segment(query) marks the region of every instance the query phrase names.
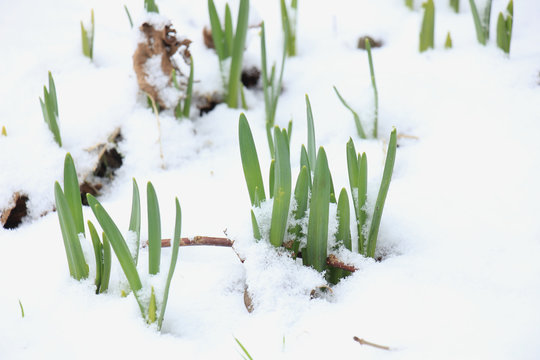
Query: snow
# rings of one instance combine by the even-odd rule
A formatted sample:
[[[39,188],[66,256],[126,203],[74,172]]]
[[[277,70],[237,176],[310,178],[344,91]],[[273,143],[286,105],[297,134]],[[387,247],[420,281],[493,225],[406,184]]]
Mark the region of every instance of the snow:
[[[29,196],[29,215],[17,230],[0,229],[0,318],[0,359],[79,359],[120,356],[138,358],[174,356],[187,359],[240,358],[237,337],[255,359],[344,358],[393,359],[537,359],[540,355],[540,221],[540,149],[537,138],[540,125],[539,2],[517,1],[510,58],[495,47],[496,14],[507,7],[505,0],[493,0],[490,44],[478,45],[468,2],[462,0],[459,14],[452,13],[447,0],[436,0],[435,49],[419,55],[417,49],[421,16],[419,0],[411,12],[401,0],[357,1],[299,1],[297,57],[288,59],[275,122],[284,128],[292,117],[291,161],[294,177],[299,171],[300,146],[307,140],[304,94],[310,95],[318,146],[325,146],[336,192],[348,185],[345,149],[349,136],[368,158],[368,207],[373,208],[381,178],[388,135],[394,125],[401,135],[394,172],[381,223],[377,250],[385,257],[380,263],[346,251],[338,252],[339,257],[359,270],[334,287],[331,299],[310,299],[310,291],[325,282],[322,275],[252,237],[249,200],[238,149],[238,111],[221,104],[204,116],[192,107],[191,118],[178,123],[170,111],[160,113],[160,136],[155,116],[138,90],[132,62],[138,31],[130,28],[122,5],[100,0],[90,2],[57,0],[0,3],[0,45],[3,49],[0,125],[6,127],[8,137],[0,137],[0,210],[6,207],[17,190]],[[182,205],[182,236],[229,236],[244,264],[230,248],[204,247],[181,248],[161,334],[144,323],[133,295],[120,296],[127,284],[114,258],[109,294],[95,295],[92,274],[96,272],[90,243],[85,245],[91,278],[78,282],[70,278],[54,203],[53,184],[62,181],[65,151],[71,152],[80,178],[92,170],[97,154],[86,150],[102,142],[119,126],[124,140],[118,145],[125,161],[99,199],[123,232],[127,233],[131,204],[131,180],[135,177],[141,190],[142,220],[141,244],[147,240],[145,183],[152,180],[161,208],[163,238],[173,236],[175,195]],[[179,36],[190,38],[195,70],[194,94],[222,93],[217,56],[202,45],[202,28],[209,23],[205,2],[157,0],[162,15],[170,19]],[[379,140],[359,140],[351,114],[334,95],[333,84],[361,117],[367,132],[373,104],[367,53],[356,48],[357,38],[368,34],[383,41],[385,46],[372,50],[379,97]],[[269,60],[279,62],[282,46],[279,3],[251,0],[251,24],[265,19]],[[246,91],[249,108],[246,112],[258,150],[266,187],[269,164],[262,93],[258,89]],[[58,96],[60,133],[65,147],[59,149],[42,118],[39,102],[50,69],[54,77]],[[87,21],[91,7],[95,14],[94,63],[81,54],[80,21]],[[142,278],[146,288],[162,289],[170,259],[170,247],[163,250],[160,276]],[[251,28],[245,56],[246,63],[259,65],[259,30]],[[134,20],[145,18],[142,1],[125,1]],[[353,336],[393,348],[388,352],[355,343]],[[255,311],[248,314],[243,301],[246,284],[254,301]],[[140,249],[139,271],[147,275],[148,249]],[[443,46],[447,31],[451,32],[454,48],[446,51]],[[84,208],[84,217],[98,226],[89,208]],[[215,1],[218,12],[223,12],[225,1]],[[236,18],[237,1],[230,6]],[[21,317],[19,299],[26,315]],[[351,226],[354,244],[356,228]]]

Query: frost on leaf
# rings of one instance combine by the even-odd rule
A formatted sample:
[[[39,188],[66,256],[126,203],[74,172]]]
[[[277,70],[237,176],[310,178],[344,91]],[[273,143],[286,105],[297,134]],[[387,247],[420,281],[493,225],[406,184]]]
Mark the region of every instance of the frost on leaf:
[[[139,87],[142,91],[152,97],[159,105],[161,109],[174,108],[183,95],[182,91],[176,89],[172,78],[173,70],[184,79],[180,79],[179,84],[188,83],[185,80],[189,74],[184,74],[180,68],[190,64],[190,53],[188,49],[191,42],[190,40],[177,37],[176,32],[169,21],[161,24],[151,21],[146,21],[140,27],[140,39],[133,57],[133,62],[134,70],[137,76]]]

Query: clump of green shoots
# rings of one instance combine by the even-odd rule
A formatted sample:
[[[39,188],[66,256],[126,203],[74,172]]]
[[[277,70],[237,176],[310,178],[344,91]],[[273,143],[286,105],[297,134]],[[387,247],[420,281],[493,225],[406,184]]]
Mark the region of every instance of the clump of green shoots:
[[[243,59],[243,55],[247,34],[248,26],[249,4],[249,0],[240,0],[236,28],[233,30],[233,25],[231,11],[227,3],[225,10],[225,19],[223,28],[220,20],[213,0],[208,0],[208,6],[212,36],[213,41],[219,60],[220,69],[226,91],[225,97],[227,105],[231,108],[237,108],[242,102],[242,107],[246,108],[245,100],[243,96],[243,89],[241,81],[241,75]],[[226,66],[228,61],[230,61],[230,66]]]
[[[137,269],[138,247],[135,254],[132,254],[122,234],[110,216],[97,199],[90,194],[87,194],[88,203],[106,235],[128,281],[130,287],[139,306],[142,316],[148,324],[157,323],[157,329],[161,330],[168,299],[170,284],[175,270],[180,242],[181,224],[181,211],[179,201],[175,198],[176,212],[175,229],[173,239],[172,255],[164,290],[160,302],[158,302],[155,289],[151,286],[149,299],[144,299],[142,293],[143,287],[139,273]],[[160,273],[161,255],[161,220],[158,201],[153,185],[149,182],[147,186],[148,232],[149,265],[148,272],[152,276]],[[132,211],[130,228],[140,229],[140,212]],[[134,181],[134,204],[139,191]]]
[[[420,34],[419,51],[424,52],[430,48],[434,49],[434,34],[435,12],[435,8],[433,0],[429,0],[421,5],[424,9],[424,14]]]
[[[245,116],[241,113],[239,121],[239,130],[240,150],[244,174],[252,206],[251,216],[254,236],[257,240],[264,238],[276,247],[285,247],[293,250],[294,255],[301,251],[303,264],[312,267],[321,272],[327,271],[329,281],[335,283],[348,272],[339,269],[331,268],[327,265],[329,213],[330,203],[336,203],[335,192],[326,154],[322,146],[315,155],[315,135],[310,103],[306,95],[306,105],[308,116],[308,147],[301,146],[300,159],[301,168],[293,191],[289,148],[286,130],[274,126],[274,139],[275,157],[270,168],[270,197],[273,201],[269,233],[263,235],[255,212],[266,200],[264,187],[257,152],[249,125]],[[365,154],[357,156],[351,139],[347,145],[347,157],[349,169],[349,177],[355,210],[359,237],[358,242],[358,251],[365,256],[374,257],[377,238],[383,209],[391,178],[396,154],[396,129],[391,134],[383,176],[374,211],[371,215],[371,225],[367,232],[368,214],[366,209],[367,189],[367,159]],[[332,251],[342,246],[352,251],[350,225],[349,199],[346,190],[342,188],[337,204],[338,229],[334,235],[336,246]],[[301,223],[307,221],[307,233],[303,233]],[[291,199],[295,205],[291,207]]]
[[[372,56],[371,49],[371,43],[367,37],[365,40],[365,47],[368,55],[368,59],[369,65],[371,82],[374,96],[374,107],[373,124],[372,137],[377,139],[378,135],[378,113],[379,109],[378,100],[378,93],[377,89],[375,76]],[[339,99],[346,108],[352,113],[355,123],[357,130],[358,136],[363,139],[367,138],[366,132],[364,130],[360,118],[358,114],[346,101],[339,92],[334,85],[334,90]]]
[[[95,31],[94,12],[92,8],[91,13],[91,19],[90,26],[87,30],[84,25],[82,21],[80,22],[81,26],[81,31],[82,47],[83,55],[93,60],[93,55],[94,37]]]
[[[492,0],[486,0],[481,16],[474,0],[469,0],[474,23],[477,37],[479,44],[486,45],[489,39],[490,21],[491,14]]]
[[[461,0],[450,0],[450,4],[451,8],[456,12],[454,13],[459,13],[460,1]]]
[[[274,63],[268,73],[267,59],[266,44],[265,27],[264,22],[261,25],[261,73],[265,105],[266,125],[267,135],[269,147],[272,158],[274,158],[274,150],[272,134],[272,130],[274,126],[277,106],[280,93],[281,93],[282,82],[286,56],[286,49],[284,49],[281,61],[281,69],[280,67],[279,77],[276,77],[276,67]],[[292,122],[288,124],[291,129],[292,126]],[[290,136],[290,129],[289,131],[289,138]]]
[[[144,0],[144,7],[147,12],[159,13],[159,9],[157,5],[154,0]]]
[[[40,102],[44,120],[48,126],[54,137],[54,139],[61,148],[62,142],[58,125],[58,108],[56,90],[53,78],[51,72],[48,73],[49,85],[49,89],[44,85],[44,98],[40,98]]]
[[[506,15],[500,12],[498,17],[497,26],[497,46],[505,52],[506,54],[510,54],[510,49],[512,33],[513,19],[513,0],[510,0],[507,6],[506,11]]]
[[[116,224],[96,198],[89,194],[87,196],[88,203],[103,230],[102,242],[93,223],[88,220],[88,226],[93,247],[96,265],[96,275],[95,279],[96,293],[105,293],[108,289],[111,269],[112,249],[115,253],[141,311],[142,316],[149,324],[157,323],[158,331],[161,327],[167,303],[170,285],[177,261],[181,227],[181,211],[178,199],[176,199],[176,216],[171,261],[164,290],[159,303],[154,288],[149,289],[150,295],[148,299],[143,299],[141,279],[137,267],[140,243],[141,211],[139,191],[136,181],[133,179],[133,194],[130,221],[128,231],[134,235],[134,252],[132,252]],[[67,153],[64,168],[64,192],[57,181],[55,185],[55,199],[70,275],[77,280],[86,279],[89,275],[89,268],[82,250],[81,239],[85,238],[85,232],[81,198],[75,167],[71,155]],[[150,181],[147,187],[148,212],[149,274],[154,275],[160,274],[161,244],[161,221],[156,193]]]
[[[187,84],[180,84],[178,81],[175,68],[172,72],[172,77],[175,88],[179,90],[184,90],[185,94],[186,95],[182,98],[180,100],[174,111],[175,115],[177,119],[189,118],[193,87],[194,77],[194,69],[193,58],[191,55],[190,60],[190,72]]]
[[[285,0],[281,0],[281,15],[282,27],[284,35],[285,40],[286,54],[291,57],[296,56],[296,30],[298,7],[298,0],[291,0],[290,5],[287,4]]]

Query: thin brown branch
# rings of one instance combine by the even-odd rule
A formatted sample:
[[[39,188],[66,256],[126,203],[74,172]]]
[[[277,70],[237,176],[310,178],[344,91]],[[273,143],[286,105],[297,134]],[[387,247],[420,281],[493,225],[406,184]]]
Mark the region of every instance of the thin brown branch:
[[[232,247],[234,241],[227,238],[217,237],[200,236],[196,236],[191,239],[186,237],[180,239],[180,246],[199,246],[203,245],[210,246],[215,246]],[[161,243],[162,247],[171,247],[171,239],[162,239]]]
[[[387,346],[376,344],[365,340],[357,337],[358,336],[354,336],[353,339],[362,345],[366,345],[380,349],[389,351],[391,348]]]

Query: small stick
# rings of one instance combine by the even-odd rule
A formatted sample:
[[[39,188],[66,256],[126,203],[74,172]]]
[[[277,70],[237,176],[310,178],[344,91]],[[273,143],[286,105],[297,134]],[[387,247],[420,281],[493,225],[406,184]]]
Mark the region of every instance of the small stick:
[[[358,336],[354,336],[353,339],[362,345],[366,345],[374,347],[380,349],[388,351],[392,349],[390,347],[377,344],[373,343],[357,337]]]

